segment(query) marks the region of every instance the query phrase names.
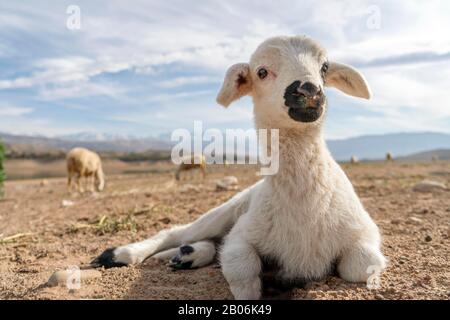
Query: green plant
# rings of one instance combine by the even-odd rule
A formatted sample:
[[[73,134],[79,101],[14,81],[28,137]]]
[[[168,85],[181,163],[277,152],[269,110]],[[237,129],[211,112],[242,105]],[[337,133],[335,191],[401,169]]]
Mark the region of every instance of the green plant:
[[[3,163],[5,159],[5,150],[3,142],[0,139],[0,197],[1,199],[4,195],[4,182],[6,178],[6,175],[4,169]]]

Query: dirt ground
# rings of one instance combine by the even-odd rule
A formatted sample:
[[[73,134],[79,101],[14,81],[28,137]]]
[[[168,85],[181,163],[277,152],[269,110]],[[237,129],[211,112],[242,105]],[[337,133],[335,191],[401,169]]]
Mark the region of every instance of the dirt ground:
[[[79,290],[68,290],[65,286],[47,287],[43,285],[54,271],[64,269],[72,265],[84,265],[108,247],[144,239],[171,225],[190,222],[209,209],[220,204],[238,191],[215,191],[215,181],[226,175],[234,175],[239,178],[239,191],[258,180],[256,168],[247,166],[235,166],[231,167],[210,166],[207,178],[203,181],[198,173],[193,172],[181,182],[174,182],[172,167],[145,173],[109,176],[105,192],[93,195],[71,196],[67,193],[64,179],[59,178],[10,181],[6,183],[6,198],[0,202],[0,299],[232,299],[231,294],[217,264],[196,270],[172,271],[166,264],[150,259],[138,266],[100,270],[101,277],[84,281]],[[273,299],[450,299],[450,162],[412,163],[380,163],[343,164],[363,203],[383,233],[383,251],[389,259],[389,266],[381,278],[380,289],[368,290],[364,284],[349,284],[332,275],[320,282],[310,283],[303,287],[287,288],[266,285],[264,298]],[[445,183],[448,189],[427,193],[419,193],[412,190],[412,186],[425,178]]]

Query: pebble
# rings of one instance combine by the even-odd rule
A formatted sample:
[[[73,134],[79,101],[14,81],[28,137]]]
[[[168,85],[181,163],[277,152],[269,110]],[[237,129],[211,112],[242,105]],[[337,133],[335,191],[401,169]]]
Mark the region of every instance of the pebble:
[[[74,277],[78,271],[66,270],[61,270],[54,272],[49,279],[46,284],[47,286],[52,287],[60,285],[66,285],[68,280],[70,281],[70,277]],[[88,269],[86,270],[79,270],[80,277],[80,281],[96,278],[99,278],[103,275],[97,270],[92,269]]]
[[[62,207],[66,207],[73,206],[74,204],[74,202],[70,200],[64,200],[66,199],[62,200],[62,204],[61,202]]]
[[[409,221],[412,222],[417,223],[415,224],[420,224],[424,221],[422,219],[415,217],[409,217]]]
[[[216,182],[216,190],[220,191],[223,190],[237,190],[238,180],[235,176],[227,176],[222,179],[217,181]]]
[[[169,224],[171,221],[171,219],[167,217],[165,217],[158,220],[164,224]]]
[[[381,294],[376,294],[375,297],[377,300],[383,300],[386,298]]]
[[[427,274],[428,275],[425,275],[423,279],[428,281],[433,279],[432,278],[431,276]]]
[[[432,237],[429,235],[428,234],[425,238],[425,241],[428,242],[432,241]]]
[[[413,186],[413,191],[420,192],[432,192],[436,190],[445,190],[446,188],[445,184],[436,181],[430,180],[424,180],[420,182]]]

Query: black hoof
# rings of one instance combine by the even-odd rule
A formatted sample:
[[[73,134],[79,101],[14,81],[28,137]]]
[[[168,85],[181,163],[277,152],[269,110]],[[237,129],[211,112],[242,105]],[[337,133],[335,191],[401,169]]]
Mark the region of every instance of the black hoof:
[[[192,253],[193,251],[194,253],[194,248],[192,246],[188,245],[183,245],[185,246],[180,247],[180,251],[182,255],[188,255]]]
[[[192,265],[193,262],[192,261],[182,262],[182,260],[177,256],[176,256],[170,260],[169,265],[172,269],[180,270],[183,269],[190,269]]]
[[[169,265],[171,268],[176,269],[191,269],[193,261],[189,261],[183,262],[181,257],[189,255],[194,252],[194,248],[192,246],[188,245],[184,245],[179,248],[180,252],[180,253],[175,256],[170,260]]]
[[[91,260],[90,266],[96,268],[103,267],[107,269],[109,268],[116,267],[121,267],[126,266],[126,264],[114,261],[115,256],[114,253],[115,247],[106,249],[101,255],[100,255],[92,261]]]

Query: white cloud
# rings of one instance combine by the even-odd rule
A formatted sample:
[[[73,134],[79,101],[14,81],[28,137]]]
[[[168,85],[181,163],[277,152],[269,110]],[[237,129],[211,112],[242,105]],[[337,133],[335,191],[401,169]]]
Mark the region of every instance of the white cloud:
[[[34,110],[31,108],[22,107],[12,106],[0,106],[0,117],[18,117],[32,112]]]
[[[148,103],[153,102],[159,102],[157,103],[166,102],[177,102],[177,100],[182,99],[197,97],[211,94],[214,91],[208,90],[202,90],[198,91],[195,91],[179,92],[171,94],[159,94],[150,96],[140,100],[144,101]]]
[[[177,128],[181,128],[192,129],[193,121],[202,121],[209,127],[213,126],[221,128],[232,127],[236,124],[241,125],[248,124],[248,127],[252,127],[253,113],[247,98],[239,101],[228,108],[224,108],[214,102],[209,103],[201,102],[189,102],[183,105],[182,109],[187,111],[181,111],[180,107],[175,103],[166,105],[156,110],[139,110],[135,111],[129,110],[128,114],[112,115],[107,118],[116,121],[123,121],[150,126],[155,125],[159,130],[168,131]],[[180,118],[180,112],[183,112],[183,116]]]
[[[47,119],[28,119],[24,120],[19,118],[12,118],[5,122],[0,123],[0,132],[6,132],[11,134],[24,135],[35,135],[53,137],[64,135],[73,134],[79,133],[81,131],[85,131],[92,130],[92,127],[82,126],[79,125],[75,126],[70,126],[66,124],[57,122],[51,121]],[[26,126],[23,124],[26,123]]]
[[[68,83],[68,84],[51,87],[43,87],[40,91],[37,98],[46,101],[59,100],[71,98],[78,98],[90,96],[106,96],[115,99],[119,99],[126,93],[126,89],[122,87],[115,84],[105,83],[92,83],[85,81],[86,82]]]
[[[160,87],[165,88],[173,88],[185,85],[200,84],[210,83],[214,83],[222,81],[222,78],[218,77],[204,76],[191,76],[187,77],[179,77],[164,81],[161,81],[159,84]]]
[[[0,47],[0,56],[15,57],[14,39],[17,31],[17,44],[20,44],[20,35],[32,36],[50,46],[39,48],[39,58],[30,58],[15,76],[0,77],[0,90],[31,88],[38,93],[31,98],[64,103],[71,98],[101,95],[123,103],[123,112],[114,116],[140,121],[139,115],[129,115],[129,101],[143,109],[148,104],[162,104],[156,118],[181,124],[196,117],[216,123],[234,123],[243,120],[251,124],[250,100],[226,113],[213,109],[215,93],[209,89],[211,83],[219,84],[227,67],[233,63],[247,61],[258,44],[271,35],[305,33],[317,39],[327,48],[332,59],[357,65],[367,78],[374,93],[374,99],[367,103],[354,102],[355,108],[366,110],[368,114],[355,120],[368,124],[348,129],[334,125],[330,126],[333,135],[359,134],[372,130],[368,125],[387,119],[378,130],[389,130],[396,127],[421,129],[434,126],[441,128],[440,119],[449,117],[450,111],[445,102],[450,100],[450,71],[449,65],[450,39],[447,34],[450,27],[450,3],[446,1],[421,2],[376,0],[354,1],[255,1],[201,1],[195,6],[185,0],[163,1],[143,1],[111,2],[106,11],[102,3],[83,1],[76,3],[81,7],[82,30],[73,32],[65,28],[65,7],[50,1],[43,1],[39,9],[27,3],[5,2],[0,5],[0,40],[6,39]],[[371,4],[380,8],[380,29],[370,30],[366,24]],[[158,70],[178,64],[180,72],[165,76],[163,81],[158,80]],[[150,83],[132,83],[133,73]],[[150,95],[144,91],[149,86],[162,92]],[[112,74],[119,76],[112,82],[101,78]],[[196,91],[188,92],[183,87],[196,84]],[[178,93],[168,94],[166,89],[181,89]],[[129,71],[127,77],[120,78],[120,72]]]

